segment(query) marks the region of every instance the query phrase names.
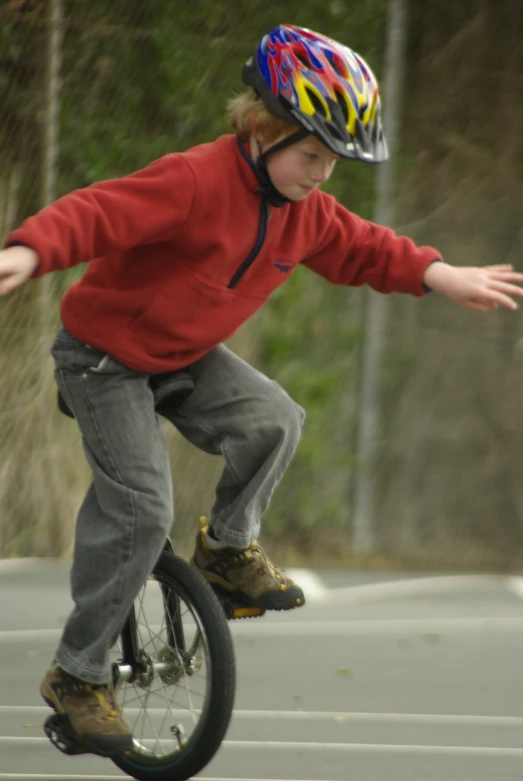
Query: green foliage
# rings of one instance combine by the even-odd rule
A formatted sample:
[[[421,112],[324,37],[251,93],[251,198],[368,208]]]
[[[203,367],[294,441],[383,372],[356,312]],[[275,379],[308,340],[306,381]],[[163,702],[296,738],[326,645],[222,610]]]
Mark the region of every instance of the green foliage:
[[[208,0],[172,4],[159,0],[65,0],[61,68],[58,175],[56,196],[100,180],[120,176],[144,166],[161,155],[208,141],[229,130],[223,106],[234,93],[242,91],[241,68],[262,35],[275,25],[284,21],[315,29],[347,43],[363,55],[379,75],[386,4],[381,0],[360,0],[349,5],[338,0],[287,0],[214,3]],[[330,286],[314,274],[300,270],[278,291],[255,322],[256,366],[279,381],[307,412],[307,425],[293,465],[273,503],[266,528],[305,529],[326,518],[338,525],[346,519],[347,483],[352,464],[350,411],[354,406],[354,365],[362,334],[358,318],[359,294]],[[47,4],[34,0],[12,4],[15,10],[0,26],[0,88],[9,87],[0,107],[0,159],[2,163],[0,193],[15,169],[22,183],[10,206],[15,224],[40,207],[41,147],[46,113],[43,64],[48,35],[44,13]],[[355,163],[344,163],[329,184],[330,193],[364,217],[372,217],[374,169]],[[84,269],[78,268],[52,279],[56,309],[60,294]]]
[[[292,531],[294,535],[319,523],[342,524],[347,520],[348,489],[352,464],[351,424],[348,416],[349,400],[354,393],[354,378],[351,371],[355,363],[362,336],[362,328],[358,318],[358,307],[354,307],[354,295],[347,290],[333,287],[305,269],[299,269],[274,295],[256,325],[258,341],[258,366],[269,375],[277,379],[294,400],[306,410],[307,417],[301,441],[281,489],[276,495],[268,512],[266,528],[273,532]]]
[[[66,30],[65,42],[61,156],[62,190],[121,174],[143,165],[162,154],[212,139],[228,129],[223,107],[228,97],[243,88],[240,78],[242,64],[253,51],[258,39],[273,25],[289,19],[351,43],[374,63],[383,19],[383,4],[373,0],[358,4],[349,13],[342,3],[307,2],[266,3],[256,0],[247,4],[198,2],[179,5],[174,13],[171,5],[159,1],[147,3],[93,2],[76,0],[70,3],[69,16],[76,23]]]
[[[40,98],[42,91],[42,74],[40,57],[42,50],[43,38],[41,29],[35,22],[38,14],[29,11],[25,17],[9,16],[0,10],[0,172],[0,184],[10,190],[15,179],[20,204],[24,203],[24,214],[30,213],[39,207],[39,189],[34,186],[39,180],[39,167],[38,160],[41,132],[39,121]],[[0,203],[0,212],[4,211],[5,205]],[[0,224],[0,230],[5,222],[3,218]]]

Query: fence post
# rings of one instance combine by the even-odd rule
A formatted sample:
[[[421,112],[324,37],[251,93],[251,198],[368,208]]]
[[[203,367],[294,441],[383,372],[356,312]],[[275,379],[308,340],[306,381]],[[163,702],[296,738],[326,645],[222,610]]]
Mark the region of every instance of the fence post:
[[[44,94],[45,98],[44,114],[42,168],[40,202],[42,208],[50,204],[56,198],[56,176],[58,152],[59,124],[61,53],[62,43],[63,13],[62,0],[48,0],[46,27],[47,35]],[[45,328],[49,320],[49,314],[51,306],[51,291],[50,280],[48,276],[44,276],[40,281],[41,287],[41,305],[42,333],[45,333]]]
[[[355,476],[353,528],[353,548],[356,553],[364,555],[372,554],[377,548],[376,530],[374,522],[375,506],[375,473],[380,425],[380,391],[382,354],[385,337],[387,301],[384,295],[368,290],[365,317],[365,337],[363,351],[357,429],[356,454],[357,471]],[[391,0],[387,36],[383,98],[383,125],[389,148],[391,161],[377,167],[377,201],[373,220],[380,224],[388,224],[391,217],[391,202],[393,189],[392,170],[399,137],[400,111],[405,51],[407,0]]]

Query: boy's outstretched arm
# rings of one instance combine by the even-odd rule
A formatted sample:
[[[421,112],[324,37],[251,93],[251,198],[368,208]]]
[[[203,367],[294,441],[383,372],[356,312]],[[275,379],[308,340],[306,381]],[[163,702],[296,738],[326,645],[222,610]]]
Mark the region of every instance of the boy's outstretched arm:
[[[509,264],[504,264],[481,267],[455,267],[443,262],[434,262],[426,268],[423,277],[423,283],[434,291],[442,294],[464,308],[476,311],[486,312],[496,308],[500,305],[512,310],[518,309],[518,305],[512,297],[523,297],[523,289],[519,286],[523,281],[523,274],[514,271],[513,266]]]
[[[144,168],[127,176],[101,182],[72,191],[28,218],[7,236],[5,242],[7,247],[24,245],[31,248],[38,254],[38,264],[31,274],[36,278],[46,273],[65,269],[138,246],[166,241],[182,230],[191,211],[195,194],[195,182],[192,170],[182,154],[168,154]],[[5,255],[6,273],[10,275],[9,267],[12,256]]]
[[[354,286],[368,285],[377,291],[385,294],[396,292],[422,296],[431,290],[441,293],[462,307],[486,313],[500,305],[512,310],[519,309],[514,299],[523,297],[523,274],[515,271],[510,263],[480,267],[462,267],[449,265],[442,260],[439,251],[432,247],[416,245],[409,237],[398,235],[389,228],[361,218],[348,210],[327,194],[318,192],[316,202],[319,223],[327,226],[320,241],[312,249],[311,254],[302,261],[304,265],[335,284]]]
[[[38,263],[38,255],[32,248],[25,246],[12,246],[0,251],[0,296],[9,293],[28,279],[29,279],[37,267]]]

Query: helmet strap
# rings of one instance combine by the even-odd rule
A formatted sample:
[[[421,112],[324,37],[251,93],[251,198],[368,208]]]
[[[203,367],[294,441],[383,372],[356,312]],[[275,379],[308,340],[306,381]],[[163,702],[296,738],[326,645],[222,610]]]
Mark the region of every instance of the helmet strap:
[[[282,206],[292,201],[284,196],[274,187],[267,168],[267,160],[268,156],[288,147],[303,139],[311,133],[304,128],[300,128],[299,130],[274,144],[262,152],[260,151],[258,158],[254,164],[254,168],[261,186],[258,191],[274,206]]]
[[[296,143],[311,134],[304,128],[300,128],[294,133],[288,136],[261,152],[261,150],[255,163],[247,154],[238,136],[238,143],[241,154],[247,161],[256,175],[260,186],[256,192],[264,197],[272,206],[279,207],[292,202],[278,191],[273,184],[268,171],[266,163],[268,155],[272,154]]]
[[[302,140],[312,134],[306,128],[302,127],[293,133],[280,140],[280,141],[267,148],[263,153],[260,153],[260,157],[267,158],[267,156],[290,146]]]

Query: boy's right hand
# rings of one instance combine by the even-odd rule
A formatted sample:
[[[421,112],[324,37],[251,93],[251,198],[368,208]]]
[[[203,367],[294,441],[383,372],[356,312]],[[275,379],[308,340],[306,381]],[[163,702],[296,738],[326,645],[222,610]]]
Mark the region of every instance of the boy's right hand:
[[[0,251],[0,295],[7,294],[31,277],[37,266],[39,261],[38,254],[32,249],[26,246],[22,246],[16,245]]]

